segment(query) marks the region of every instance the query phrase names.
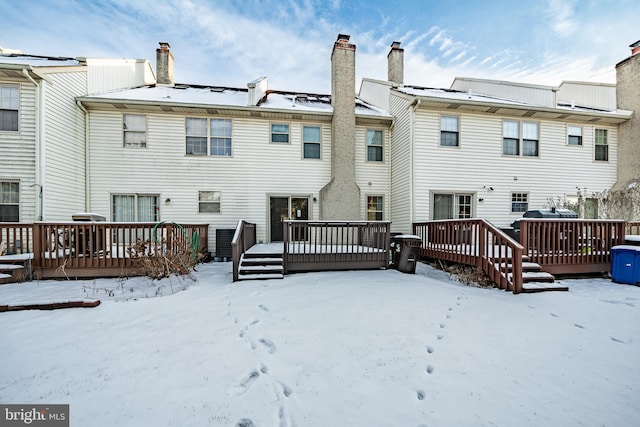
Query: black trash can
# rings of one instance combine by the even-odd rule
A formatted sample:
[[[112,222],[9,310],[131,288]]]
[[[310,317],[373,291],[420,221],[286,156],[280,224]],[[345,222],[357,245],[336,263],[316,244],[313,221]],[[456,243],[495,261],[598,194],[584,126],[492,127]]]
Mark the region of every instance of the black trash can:
[[[420,237],[413,235],[398,235],[391,237],[390,241],[391,251],[393,255],[391,267],[404,273],[415,274],[416,267],[420,248],[422,244],[422,240]]]

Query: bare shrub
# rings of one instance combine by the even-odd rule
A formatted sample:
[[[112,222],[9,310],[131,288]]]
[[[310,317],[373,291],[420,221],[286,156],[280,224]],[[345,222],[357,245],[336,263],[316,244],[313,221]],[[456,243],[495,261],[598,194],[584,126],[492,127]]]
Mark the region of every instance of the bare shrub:
[[[167,278],[173,274],[182,275],[188,274],[192,271],[199,260],[199,256],[195,254],[189,245],[174,245],[169,247],[164,239],[161,242],[155,242],[138,240],[135,244],[128,248],[128,253],[134,264],[139,270],[142,275],[155,279]]]
[[[490,279],[490,277],[483,272],[478,270],[476,267],[462,264],[448,264],[440,260],[436,260],[429,264],[433,267],[445,271],[453,278],[459,282],[469,286],[493,288],[497,287],[496,283]]]

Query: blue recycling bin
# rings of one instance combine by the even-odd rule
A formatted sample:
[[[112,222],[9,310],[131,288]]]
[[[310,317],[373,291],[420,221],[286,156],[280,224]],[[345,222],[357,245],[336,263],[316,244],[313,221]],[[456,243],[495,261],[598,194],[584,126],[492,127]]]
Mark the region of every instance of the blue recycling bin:
[[[640,283],[640,246],[623,245],[613,246],[611,250],[612,256],[611,276],[613,281],[619,283],[635,285]]]

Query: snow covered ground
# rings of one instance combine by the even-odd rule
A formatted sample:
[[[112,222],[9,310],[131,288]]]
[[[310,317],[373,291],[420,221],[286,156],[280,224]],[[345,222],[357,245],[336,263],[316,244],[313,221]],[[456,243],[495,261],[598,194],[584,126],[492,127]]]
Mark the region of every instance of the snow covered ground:
[[[148,279],[80,281],[46,281],[0,286],[0,305],[75,299],[100,299],[103,303],[95,308],[0,313],[0,403],[70,404],[71,426],[482,426],[640,426],[640,288],[600,279],[562,281],[571,291],[515,295],[503,291],[465,286],[421,263],[415,276],[392,271],[306,273],[286,276],[283,280],[231,282],[231,263],[213,263],[199,266],[193,281],[174,279],[153,284]]]

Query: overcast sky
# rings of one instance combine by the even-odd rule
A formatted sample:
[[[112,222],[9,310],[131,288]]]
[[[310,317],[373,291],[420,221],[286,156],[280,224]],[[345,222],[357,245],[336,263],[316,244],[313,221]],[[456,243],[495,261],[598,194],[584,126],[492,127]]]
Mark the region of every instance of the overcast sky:
[[[386,56],[392,41],[400,41],[405,51],[405,84],[433,87],[449,87],[456,76],[506,80],[557,86],[563,79],[615,83],[615,64],[630,55],[629,45],[640,39],[640,0],[352,0],[237,0],[0,0],[0,46],[32,54],[58,56],[147,58],[155,65],[155,51],[159,41],[169,42],[175,58],[175,82],[241,87],[261,76],[268,76],[270,89],[330,93],[330,53],[338,33],[349,34],[356,47],[357,88],[362,77],[386,79]]]

